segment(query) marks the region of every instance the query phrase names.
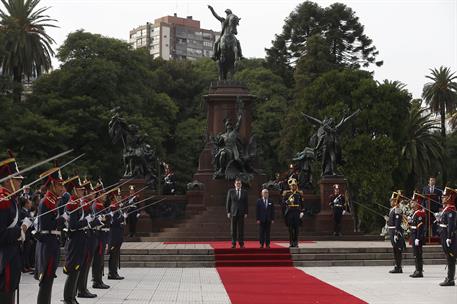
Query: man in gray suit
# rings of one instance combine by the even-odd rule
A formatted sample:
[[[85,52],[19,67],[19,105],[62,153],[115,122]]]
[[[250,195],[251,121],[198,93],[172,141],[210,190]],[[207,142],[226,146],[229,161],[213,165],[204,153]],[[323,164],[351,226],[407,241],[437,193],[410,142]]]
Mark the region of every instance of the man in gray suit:
[[[248,213],[248,192],[242,188],[241,179],[237,178],[235,181],[235,188],[229,189],[227,195],[226,202],[226,206],[227,216],[231,221],[231,226],[232,248],[236,248],[236,242],[239,241],[240,248],[244,248],[244,218],[246,218]]]

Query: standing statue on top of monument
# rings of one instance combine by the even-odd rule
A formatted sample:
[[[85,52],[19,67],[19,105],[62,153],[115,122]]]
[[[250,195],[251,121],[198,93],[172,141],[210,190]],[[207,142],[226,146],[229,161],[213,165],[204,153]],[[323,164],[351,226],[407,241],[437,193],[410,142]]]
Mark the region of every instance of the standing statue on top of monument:
[[[248,144],[244,145],[239,134],[239,131],[243,115],[244,105],[241,99],[238,96],[237,101],[238,110],[236,123],[234,127],[230,119],[224,119],[225,128],[225,132],[216,136],[212,139],[214,146],[214,160],[215,168],[214,179],[225,178],[229,180],[232,180],[238,177],[244,182],[249,182],[252,178],[253,169],[251,163],[254,159],[256,155],[256,146],[255,137],[251,137]]]
[[[231,79],[235,70],[235,63],[239,60],[243,58],[239,41],[236,37],[237,33],[237,27],[241,19],[234,14],[230,9],[225,9],[226,16],[225,18],[220,16],[216,13],[211,5],[207,5],[214,17],[220,21],[222,26],[221,35],[214,44],[212,60],[218,61],[219,75],[219,80],[224,80]]]
[[[337,175],[336,169],[336,165],[342,163],[341,148],[339,141],[339,132],[344,124],[358,114],[361,110],[357,110],[352,114],[348,116],[344,116],[340,122],[336,126],[334,118],[326,118],[322,121],[306,114],[302,113],[307,120],[318,127],[317,136],[317,142],[314,148],[315,154],[317,157],[322,159],[322,176],[333,176]]]

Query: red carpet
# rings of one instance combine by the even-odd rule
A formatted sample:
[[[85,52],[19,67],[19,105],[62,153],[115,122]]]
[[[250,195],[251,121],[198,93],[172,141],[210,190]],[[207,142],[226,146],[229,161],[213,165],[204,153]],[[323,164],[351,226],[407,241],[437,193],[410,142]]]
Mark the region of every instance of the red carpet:
[[[366,302],[297,269],[293,267],[217,267],[219,274],[232,303],[236,304],[241,303],[297,303],[306,304],[310,303],[329,304],[361,304]]]
[[[278,245],[279,242],[288,245],[288,241],[276,241],[271,243],[271,248],[259,248],[258,241],[246,241],[243,249],[231,249],[231,241],[208,241],[206,242],[164,242],[164,244],[210,244],[214,249],[217,270],[232,303],[237,304],[267,303],[334,304],[366,304],[366,302],[344,291],[322,281],[294,267],[289,248]],[[305,243],[313,241],[302,241],[299,243]]]
[[[207,244],[211,245],[214,249],[230,249],[232,245],[230,240],[226,240],[228,241],[207,241],[185,242],[177,242],[173,241],[169,242],[163,242],[163,244]],[[270,245],[271,248],[287,248],[287,247],[289,243],[288,241],[272,241]],[[245,247],[246,249],[253,248],[259,248],[259,244],[260,245],[258,241],[245,241]],[[306,241],[302,241],[298,242],[301,244],[308,243],[314,243],[314,241],[308,241],[304,240]],[[278,245],[283,243],[286,247]],[[238,244],[237,247],[239,247]]]

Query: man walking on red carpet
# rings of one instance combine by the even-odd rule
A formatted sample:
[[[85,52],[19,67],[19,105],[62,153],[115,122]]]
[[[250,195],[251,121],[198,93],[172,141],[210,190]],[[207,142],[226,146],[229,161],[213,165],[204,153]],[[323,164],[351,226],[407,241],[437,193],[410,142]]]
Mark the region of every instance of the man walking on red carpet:
[[[256,221],[259,226],[259,235],[260,247],[263,248],[265,243],[266,248],[270,248],[270,236],[271,224],[274,223],[274,207],[272,202],[269,198],[269,193],[267,189],[263,189],[261,193],[262,197],[257,200],[256,209]]]
[[[236,248],[236,242],[239,241],[240,248],[244,248],[244,218],[246,218],[248,213],[248,194],[246,190],[242,189],[242,184],[240,178],[236,178],[235,183],[235,188],[229,189],[227,195],[226,202],[226,206],[227,216],[231,221],[231,228],[232,248]]]

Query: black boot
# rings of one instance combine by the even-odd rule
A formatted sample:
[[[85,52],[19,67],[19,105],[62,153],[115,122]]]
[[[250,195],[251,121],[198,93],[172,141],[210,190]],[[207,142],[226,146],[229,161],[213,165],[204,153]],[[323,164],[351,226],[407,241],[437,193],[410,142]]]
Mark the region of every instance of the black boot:
[[[88,272],[89,274],[90,263],[86,262],[84,266],[81,270],[80,275],[77,282],[78,292],[77,297],[82,298],[93,298],[97,297],[97,295],[90,292],[87,288]]]
[[[102,255],[95,255],[94,258],[92,266],[92,273],[93,283],[92,287],[95,289],[106,289],[110,288],[110,286],[105,284],[104,283],[102,279],[103,270],[104,266],[103,260],[104,256]]]
[[[442,286],[455,286],[455,281],[450,279],[447,276],[443,282],[438,285]]]
[[[447,265],[448,271],[447,277],[441,284],[440,282],[440,286],[455,286],[455,281],[454,279],[455,275],[455,271],[456,263],[455,259],[452,259],[448,257],[448,267]]]
[[[54,278],[45,278],[40,282],[38,294],[37,299],[37,304],[51,304],[51,300],[53,283]]]
[[[421,278],[423,277],[422,262],[419,258],[416,257],[415,262],[415,266],[416,268],[413,274],[410,275],[411,278]]]
[[[120,255],[118,253],[118,249],[115,249],[111,251],[109,261],[109,272],[108,279],[111,280],[121,280],[125,278],[120,276],[119,275],[117,271],[118,268]]]
[[[78,271],[74,271],[70,273],[67,276],[64,287],[64,298],[63,303],[66,304],[76,304],[78,303],[75,298],[74,290],[77,283],[78,277]]]
[[[397,273],[402,273],[402,268],[400,267],[395,266],[394,269],[393,269],[388,272],[394,274]]]

